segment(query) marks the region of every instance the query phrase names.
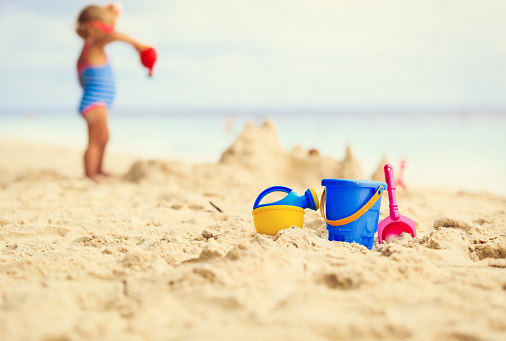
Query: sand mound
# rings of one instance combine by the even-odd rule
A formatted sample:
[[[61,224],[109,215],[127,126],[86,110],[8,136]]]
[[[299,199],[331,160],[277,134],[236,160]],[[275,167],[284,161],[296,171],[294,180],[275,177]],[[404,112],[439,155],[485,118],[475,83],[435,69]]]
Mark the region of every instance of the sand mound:
[[[279,142],[277,132],[274,122],[270,120],[266,120],[260,127],[256,127],[253,123],[247,123],[244,129],[240,135],[230,147],[223,152],[219,162],[222,164],[237,164],[254,169],[257,169],[268,166],[273,165],[272,160],[276,158],[282,158],[286,155]]]
[[[323,157],[315,150],[306,150],[298,145],[291,152],[284,151],[279,142],[275,125],[272,121],[268,120],[258,128],[249,123],[231,146],[221,155],[220,164],[233,165],[238,167],[250,169],[256,173],[282,183],[312,186],[319,183],[324,178],[338,178],[363,179],[360,163],[353,155],[350,147],[348,147],[345,158],[340,162],[327,157]]]
[[[229,148],[223,152],[218,164],[211,164],[192,166],[185,165],[175,162],[168,162],[159,160],[141,161],[135,162],[125,176],[128,181],[139,182],[143,181],[156,182],[186,181],[185,174],[198,174],[210,180],[221,180],[225,182],[236,180],[241,182],[262,179],[267,183],[278,183],[288,185],[315,186],[324,178],[339,178],[364,179],[360,163],[354,156],[352,150],[348,146],[345,158],[340,162],[328,157],[323,157],[315,150],[306,150],[298,145],[291,151],[285,151],[280,145],[275,125],[272,121],[268,120],[258,127],[251,123],[247,123],[243,131]],[[241,179],[237,179],[236,173],[241,173]]]
[[[373,174],[371,176],[371,180],[384,182],[385,180],[384,171],[384,167],[385,165],[390,163],[387,157],[385,156],[383,156],[382,160],[381,160]],[[394,176],[395,178],[395,173]]]
[[[267,119],[262,125],[257,127],[252,123],[248,123],[232,145],[223,152],[218,163],[192,166],[185,165],[175,162],[168,162],[159,160],[141,161],[135,162],[125,176],[128,181],[139,183],[143,181],[165,183],[190,183],[189,187],[193,187],[204,179],[215,186],[227,186],[246,182],[257,183],[260,178],[266,187],[276,184],[294,187],[317,187],[323,178],[331,178],[364,179],[360,163],[354,156],[351,148],[347,146],[346,157],[340,162],[329,157],[322,156],[315,150],[306,150],[298,145],[291,151],[285,151],[279,141],[276,127],[273,121]],[[190,178],[186,174],[194,175]]]
[[[176,181],[184,178],[190,168],[189,167],[178,162],[171,162],[159,160],[151,160],[147,161],[136,161],[125,175],[125,179],[132,182],[140,182],[144,180],[152,182],[160,182],[164,183],[171,179]]]

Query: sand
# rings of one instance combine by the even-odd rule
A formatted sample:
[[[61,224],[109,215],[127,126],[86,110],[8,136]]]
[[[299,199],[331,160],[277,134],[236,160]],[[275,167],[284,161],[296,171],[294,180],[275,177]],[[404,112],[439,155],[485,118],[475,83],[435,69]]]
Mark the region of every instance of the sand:
[[[369,250],[361,245],[327,241],[324,222],[317,212],[306,211],[304,228],[291,227],[274,236],[256,234],[251,215],[252,204],[261,190],[274,185],[289,186],[301,194],[310,186],[320,195],[322,178],[370,178],[378,175],[363,174],[360,164],[349,147],[344,160],[335,160],[299,147],[287,152],[278,143],[274,122],[268,122],[260,128],[250,124],[216,163],[193,165],[161,160],[141,160],[123,155],[108,154],[106,164],[114,176],[97,185],[81,177],[81,151],[61,147],[34,145],[18,141],[0,140],[0,340],[369,340],[373,339],[442,340],[506,340],[506,198],[486,193],[453,192],[411,187],[397,190],[400,213],[413,219],[417,225],[418,239],[405,235]],[[383,197],[380,220],[388,215],[388,199]]]

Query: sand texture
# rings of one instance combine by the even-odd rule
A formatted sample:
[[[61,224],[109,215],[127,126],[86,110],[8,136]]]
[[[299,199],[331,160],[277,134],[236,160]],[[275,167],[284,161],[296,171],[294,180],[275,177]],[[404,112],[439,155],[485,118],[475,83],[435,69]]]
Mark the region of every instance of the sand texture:
[[[327,241],[324,221],[317,212],[306,210],[304,228],[291,227],[274,236],[255,234],[251,211],[254,200],[263,189],[275,185],[289,186],[301,194],[310,186],[320,195],[322,178],[370,178],[379,174],[363,174],[360,164],[349,147],[343,160],[336,160],[299,148],[286,152],[279,143],[274,123],[269,121],[260,127],[250,124],[216,163],[193,165],[161,160],[143,160],[110,154],[106,161],[109,170],[116,175],[97,185],[81,177],[81,151],[0,139],[0,340],[372,340],[506,340],[506,198],[486,193],[452,192],[410,187],[396,191],[400,213],[413,219],[417,226],[418,238],[403,236],[369,250],[361,245]],[[380,220],[388,215],[388,199],[383,196]]]

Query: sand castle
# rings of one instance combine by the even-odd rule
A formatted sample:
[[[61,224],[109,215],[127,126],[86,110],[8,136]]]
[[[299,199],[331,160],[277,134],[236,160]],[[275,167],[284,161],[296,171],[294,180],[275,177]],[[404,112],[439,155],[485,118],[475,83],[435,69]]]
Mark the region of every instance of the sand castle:
[[[258,127],[252,123],[248,123],[232,145],[223,152],[217,164],[198,165],[191,167],[175,162],[167,162],[158,160],[150,161],[139,161],[134,164],[125,176],[127,180],[134,182],[147,181],[164,181],[168,179],[181,177],[184,173],[195,172],[206,178],[211,178],[215,181],[222,182],[228,182],[237,178],[233,173],[240,173],[241,181],[257,183],[260,179],[267,184],[274,183],[283,183],[290,186],[303,186],[310,184],[318,186],[322,178],[335,178],[364,179],[360,162],[355,157],[350,146],[346,147],[346,154],[343,160],[339,161],[305,149],[299,146],[290,151],[284,150],[279,141],[276,126],[272,120],[267,120]]]

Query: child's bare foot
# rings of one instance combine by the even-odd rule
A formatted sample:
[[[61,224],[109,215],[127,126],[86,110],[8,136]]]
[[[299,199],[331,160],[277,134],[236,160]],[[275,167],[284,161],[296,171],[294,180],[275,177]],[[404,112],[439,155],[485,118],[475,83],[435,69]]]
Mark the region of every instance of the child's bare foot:
[[[99,183],[100,182],[98,177],[96,176],[98,175],[89,176],[91,175],[86,175],[87,178],[92,181],[96,183]]]
[[[111,174],[107,172],[101,171],[100,171],[96,174],[102,177],[111,177]]]

